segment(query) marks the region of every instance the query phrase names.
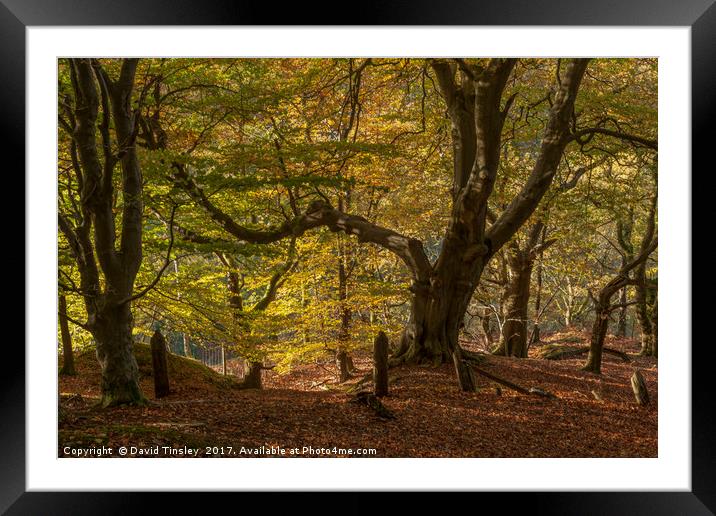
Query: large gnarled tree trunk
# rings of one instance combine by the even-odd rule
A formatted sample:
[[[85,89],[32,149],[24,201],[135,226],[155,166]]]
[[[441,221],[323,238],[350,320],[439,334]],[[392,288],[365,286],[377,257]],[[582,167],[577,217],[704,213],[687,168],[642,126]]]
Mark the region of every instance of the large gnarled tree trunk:
[[[74,107],[66,106],[60,121],[71,137],[71,153],[73,167],[80,190],[80,208],[75,214],[58,213],[60,229],[66,238],[79,269],[81,281],[78,291],[84,298],[88,319],[84,327],[93,335],[102,374],[101,387],[103,406],[127,403],[143,404],[145,400],[138,383],[138,369],[133,353],[131,301],[145,294],[147,289],[134,295],[134,281],[142,259],[142,177],[134,143],[136,116],[131,106],[137,59],[123,59],[119,76],[116,80],[112,80],[96,59],[71,59],[70,64]],[[121,169],[121,191],[122,205],[119,249],[114,245],[116,240],[114,201],[116,195],[113,176],[117,163]],[[114,130],[116,146],[111,142],[110,119]],[[101,134],[98,142],[97,128]],[[101,141],[101,157],[98,148]]]

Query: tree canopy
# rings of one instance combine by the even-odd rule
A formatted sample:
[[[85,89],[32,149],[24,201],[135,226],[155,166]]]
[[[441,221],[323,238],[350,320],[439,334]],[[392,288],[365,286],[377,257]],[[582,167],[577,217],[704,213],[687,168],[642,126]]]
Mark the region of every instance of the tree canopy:
[[[403,58],[279,59],[151,59],[71,59],[59,61],[58,204],[59,283],[75,347],[97,345],[109,404],[141,399],[128,382],[137,369],[118,340],[147,339],[160,327],[183,355],[210,346],[246,360],[260,377],[262,367],[286,371],[296,364],[334,355],[343,378],[349,376],[351,352],[370,348],[377,332],[384,331],[391,341],[392,362],[423,362],[468,364],[477,357],[459,342],[484,339],[484,352],[523,357],[539,338],[539,329],[553,331],[601,318],[618,330],[617,313],[641,328],[644,353],[655,354],[656,282],[657,63],[655,59],[412,59]]]

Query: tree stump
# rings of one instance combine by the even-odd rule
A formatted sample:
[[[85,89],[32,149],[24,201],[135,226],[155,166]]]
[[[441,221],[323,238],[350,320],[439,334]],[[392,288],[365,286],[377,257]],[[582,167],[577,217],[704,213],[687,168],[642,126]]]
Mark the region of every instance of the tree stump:
[[[476,387],[474,375],[472,368],[463,360],[460,347],[458,346],[452,354],[454,365],[460,389],[465,392],[472,392],[476,391]]]
[[[374,392],[375,396],[379,397],[387,395],[389,390],[388,383],[388,360],[389,342],[385,333],[381,330],[374,340],[373,361],[374,365],[373,370]]]
[[[636,369],[631,377],[631,386],[635,396],[636,401],[638,404],[643,406],[649,404],[650,400],[649,395],[647,388],[646,383],[640,371]]]
[[[152,359],[153,374],[155,390],[155,396],[157,399],[169,395],[169,389],[168,366],[166,344],[164,337],[159,330],[156,330],[150,340],[150,344]]]

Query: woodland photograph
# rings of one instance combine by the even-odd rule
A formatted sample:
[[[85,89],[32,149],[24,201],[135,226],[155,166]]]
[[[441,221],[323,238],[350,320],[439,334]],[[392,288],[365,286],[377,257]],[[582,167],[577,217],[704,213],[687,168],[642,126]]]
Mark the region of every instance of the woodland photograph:
[[[96,58],[61,58],[57,62],[57,334],[58,458],[450,457],[658,457],[658,147],[657,134],[658,60],[654,58],[355,57],[327,58]]]

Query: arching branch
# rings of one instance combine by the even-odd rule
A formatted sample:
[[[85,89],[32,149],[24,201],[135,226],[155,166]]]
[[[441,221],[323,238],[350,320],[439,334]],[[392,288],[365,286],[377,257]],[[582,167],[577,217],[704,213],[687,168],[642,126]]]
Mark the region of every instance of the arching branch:
[[[343,213],[324,201],[315,201],[309,205],[306,211],[297,217],[287,221],[277,227],[265,230],[255,230],[244,227],[215,205],[188,174],[182,165],[174,164],[174,175],[177,185],[181,187],[207,212],[210,217],[228,233],[240,240],[257,244],[272,243],[291,236],[296,237],[311,229],[326,226],[332,231],[341,231],[349,235],[354,235],[361,242],[373,243],[385,248],[400,257],[417,279],[423,281],[428,280],[432,268],[423,248],[422,242],[416,239],[404,236],[394,231],[374,224],[362,217]]]
[[[594,127],[577,130],[571,135],[570,139],[579,142],[583,141],[583,138],[592,136],[596,134],[600,134],[624,140],[636,145],[646,147],[658,152],[658,141],[650,139],[616,130],[612,130],[601,127]]]
[[[549,120],[543,137],[540,152],[530,175],[522,189],[486,233],[492,244],[492,253],[500,249],[532,214],[549,187],[555,174],[563,152],[569,140],[569,122],[573,112],[576,97],[589,60],[585,59],[574,59],[568,64],[564,77],[561,78],[560,89],[550,112]]]

